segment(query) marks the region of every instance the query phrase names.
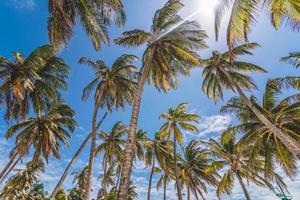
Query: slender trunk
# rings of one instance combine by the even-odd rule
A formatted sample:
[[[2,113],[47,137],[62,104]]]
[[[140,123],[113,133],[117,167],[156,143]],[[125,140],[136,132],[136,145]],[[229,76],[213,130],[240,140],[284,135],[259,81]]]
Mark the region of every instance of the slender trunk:
[[[257,108],[249,99],[235,82],[233,82],[230,76],[226,71],[221,68],[219,68],[226,76],[232,85],[234,86],[238,93],[246,104],[253,112],[257,117],[268,129],[272,131],[272,132],[285,146],[292,154],[300,159],[300,143],[298,142],[293,138],[289,135],[283,132],[277,127],[259,110]]]
[[[83,150],[90,139],[91,137],[91,133],[89,133],[79,148],[76,152],[73,157],[69,163],[62,176],[57,184],[55,188],[50,196],[50,199],[53,199],[55,196],[57,192],[61,187],[67,176],[70,171],[72,166],[75,162],[78,157]],[[108,113],[108,111],[106,111],[106,112],[101,119],[98,124],[96,129],[97,131],[105,119]]]
[[[190,200],[190,188],[188,184],[187,189],[187,200]]]
[[[85,200],[90,200],[90,194],[92,187],[93,170],[94,166],[94,162],[96,147],[96,127],[97,115],[99,108],[98,104],[96,103],[95,102],[95,106],[92,119],[92,125],[91,140],[91,144],[89,160],[88,169],[88,179],[85,192]]]
[[[105,162],[104,167],[104,174],[102,182],[102,188],[103,192],[104,200],[106,200],[107,196],[106,179],[105,178],[107,170],[107,162]]]
[[[8,170],[14,162],[15,158],[17,157],[17,153],[15,153],[10,159],[10,161],[8,163],[1,172],[0,175],[0,180],[2,180]]]
[[[152,149],[152,155],[153,153],[152,157],[153,157],[152,163],[152,167],[149,180],[148,191],[148,198],[146,199],[150,200],[151,194],[152,180],[154,172],[155,166],[155,153]]]
[[[0,184],[4,183],[3,182],[9,174],[15,167],[21,159],[19,156],[17,160],[15,160],[15,161],[7,171],[4,175],[0,181]]]
[[[174,142],[173,146],[174,156],[175,174],[176,181],[175,179],[175,181],[177,189],[178,200],[182,200],[181,190],[179,182],[178,170],[177,161],[177,154],[176,149],[177,141],[175,135],[174,136]]]
[[[246,188],[246,186],[245,186],[243,181],[241,177],[237,172],[236,175],[241,186],[243,191],[246,198],[246,200],[251,200],[250,197],[250,196]]]
[[[3,182],[12,170],[13,170],[20,160],[20,158],[19,156],[17,160],[14,160],[16,161],[12,164],[14,165],[11,165],[11,166],[4,175],[0,181],[0,184],[4,183]]]
[[[167,184],[165,180],[164,182],[164,193],[163,197],[164,195],[164,200],[166,200],[166,196],[167,188]]]
[[[138,121],[138,118],[140,110],[141,99],[144,87],[149,71],[150,63],[152,62],[153,52],[147,59],[144,64],[144,68],[139,78],[137,89],[134,98],[131,117],[128,134],[128,140],[126,143],[125,149],[124,160],[122,164],[122,170],[119,190],[117,199],[120,200],[127,200],[127,196],[128,190],[130,183],[130,179],[132,167],[132,165],[134,157],[134,151],[136,140],[136,133]]]

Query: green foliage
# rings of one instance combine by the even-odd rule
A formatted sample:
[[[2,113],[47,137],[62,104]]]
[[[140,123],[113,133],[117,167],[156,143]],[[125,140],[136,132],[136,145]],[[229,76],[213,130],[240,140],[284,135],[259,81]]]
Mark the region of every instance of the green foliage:
[[[126,19],[125,11],[121,0],[109,0],[100,1],[78,0],[49,0],[49,17],[48,24],[49,38],[52,44],[58,49],[61,45],[66,45],[72,37],[73,33],[73,29],[75,25],[77,20],[79,19],[88,36],[89,36],[93,43],[95,49],[99,50],[101,43],[109,43],[109,40],[107,28],[112,22],[119,26],[123,25],[125,23]]]
[[[25,169],[19,169],[15,170],[16,174],[11,177],[6,184],[0,193],[0,198],[4,200],[26,200],[29,198],[30,192],[34,184],[38,182],[39,173],[43,172],[44,170],[44,163],[40,160],[35,160],[37,161],[32,161],[27,163]]]
[[[53,47],[49,45],[45,45],[36,49],[27,57],[22,56],[21,53],[15,52],[13,61],[3,58],[0,60],[0,76],[1,80],[0,93],[0,102],[6,105],[6,109],[5,118],[8,120],[21,118],[24,119],[30,111],[30,106],[38,114],[46,110],[50,102],[55,100],[61,96],[60,92],[67,89],[67,80],[70,69],[61,58],[57,57]]]
[[[106,107],[110,111],[114,108],[122,107],[124,110],[127,101],[130,105],[132,102],[133,96],[136,89],[136,68],[132,63],[138,58],[132,55],[124,54],[117,59],[113,64],[111,68],[107,67],[103,61],[99,60],[93,61],[83,56],[79,61],[80,64],[86,64],[92,67],[96,72],[95,74],[96,76],[84,89],[82,97],[83,100],[86,100],[89,95],[91,91],[95,90],[94,100],[96,105],[100,107]]]

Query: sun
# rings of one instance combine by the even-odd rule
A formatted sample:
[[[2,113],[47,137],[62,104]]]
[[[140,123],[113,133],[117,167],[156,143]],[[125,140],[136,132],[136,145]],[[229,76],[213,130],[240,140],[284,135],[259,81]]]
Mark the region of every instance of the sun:
[[[212,16],[214,15],[214,11],[219,2],[219,0],[185,0],[184,3],[187,7],[190,13],[196,13],[200,15],[208,17],[208,16]]]

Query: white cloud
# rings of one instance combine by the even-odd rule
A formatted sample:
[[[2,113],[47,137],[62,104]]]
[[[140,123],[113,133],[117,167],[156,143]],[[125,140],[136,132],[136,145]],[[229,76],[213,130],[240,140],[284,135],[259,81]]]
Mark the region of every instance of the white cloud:
[[[218,133],[223,131],[227,129],[227,128],[230,124],[232,120],[232,117],[229,115],[212,115],[214,116],[203,117],[200,121],[198,126],[199,132],[198,137],[207,137],[207,134]]]
[[[26,9],[30,10],[34,9],[36,5],[35,0],[9,0],[9,5],[10,5],[18,9]]]

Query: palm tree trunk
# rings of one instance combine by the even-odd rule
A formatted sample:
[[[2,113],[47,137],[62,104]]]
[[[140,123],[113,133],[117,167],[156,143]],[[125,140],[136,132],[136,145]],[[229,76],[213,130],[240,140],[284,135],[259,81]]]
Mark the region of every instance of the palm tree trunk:
[[[72,166],[75,162],[78,157],[85,147],[91,137],[91,133],[87,135],[87,136],[76,152],[73,157],[69,163],[62,176],[57,184],[55,188],[50,196],[50,199],[53,199],[55,196],[57,192],[61,187],[63,183],[71,169]],[[96,129],[97,131],[105,119],[108,113],[108,111],[106,111],[106,112],[101,119],[97,125],[97,127]]]
[[[97,115],[99,108],[98,104],[96,103],[95,102],[95,106],[92,119],[92,125],[91,140],[91,144],[89,160],[88,169],[88,177],[85,194],[85,200],[90,200],[90,193],[92,188],[93,170],[94,166],[94,162],[96,147],[96,127]]]
[[[10,159],[10,161],[8,163],[1,172],[0,175],[0,180],[2,180],[5,175],[7,171],[11,166],[12,164],[13,166],[14,161],[17,156],[17,153],[15,153]]]
[[[6,172],[3,176],[1,180],[0,179],[0,184],[4,183],[3,182],[9,174],[15,167],[21,159],[20,158],[19,156],[17,160],[15,160],[15,161]]]
[[[152,153],[153,153],[152,157],[153,157],[152,163],[152,167],[149,180],[148,191],[148,198],[146,199],[150,200],[151,194],[152,180],[154,172],[155,166],[155,154],[152,148]]]
[[[139,78],[137,89],[134,98],[131,117],[128,134],[128,140],[126,143],[125,149],[124,160],[122,164],[122,170],[119,190],[117,199],[120,200],[127,200],[127,197],[128,189],[130,185],[130,178],[132,169],[132,165],[134,157],[134,152],[136,140],[136,133],[141,102],[142,92],[143,94],[144,85],[147,79],[149,72],[150,63],[152,62],[153,52],[146,60],[144,64],[143,65],[144,67],[142,72]]]
[[[163,197],[164,195],[164,200],[166,200],[166,196],[167,188],[167,184],[165,180],[164,182],[164,192]]]
[[[246,188],[246,186],[245,186],[243,181],[241,177],[237,172],[236,175],[238,179],[243,191],[246,198],[246,200],[250,200],[250,196]]]
[[[233,81],[232,80],[230,75],[224,70],[220,67],[219,69],[224,73],[230,82],[231,85],[236,89],[238,93],[246,104],[253,112],[262,123],[272,131],[276,137],[280,139],[280,140],[285,146],[292,154],[300,159],[300,143],[298,142],[293,138],[289,135],[284,133],[278,128],[260,111],[257,108],[249,99],[244,93],[238,85]]]
[[[190,200],[190,188],[188,184],[187,189],[187,200]]]
[[[182,200],[181,190],[179,182],[178,170],[177,161],[177,154],[176,149],[177,143],[175,135],[174,136],[174,142],[173,146],[174,156],[175,174],[176,181],[175,179],[175,181],[177,189],[178,200]]]
[[[102,188],[103,192],[104,200],[106,200],[107,196],[106,179],[105,178],[107,170],[107,162],[105,162],[104,167],[104,174],[103,178],[104,178],[102,182]]]

